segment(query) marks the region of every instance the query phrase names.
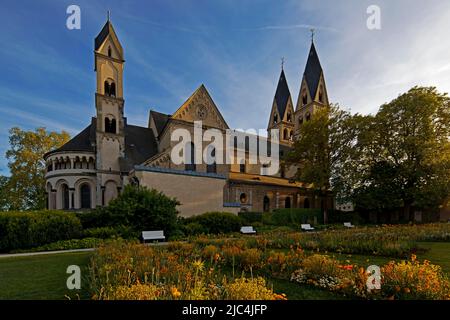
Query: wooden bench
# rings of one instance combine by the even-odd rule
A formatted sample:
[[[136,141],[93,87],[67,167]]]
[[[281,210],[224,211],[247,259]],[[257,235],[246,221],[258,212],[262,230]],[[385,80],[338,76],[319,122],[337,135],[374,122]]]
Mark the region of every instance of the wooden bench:
[[[253,226],[242,226],[240,230],[241,233],[244,234],[256,234],[256,230],[253,229]]]
[[[148,240],[152,241],[157,240],[165,240],[165,238],[163,230],[159,230],[155,231],[142,231],[142,238],[144,243]]]
[[[349,228],[354,228],[355,226],[350,223],[352,222],[344,222],[343,225],[344,223],[344,227]]]
[[[309,224],[301,224],[301,229],[305,231],[312,231],[315,229]]]

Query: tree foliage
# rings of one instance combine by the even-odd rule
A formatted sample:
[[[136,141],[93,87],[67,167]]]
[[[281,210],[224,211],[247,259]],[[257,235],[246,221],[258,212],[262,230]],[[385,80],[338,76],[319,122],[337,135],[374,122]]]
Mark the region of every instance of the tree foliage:
[[[312,119],[301,126],[299,137],[287,159],[288,163],[297,166],[297,179],[314,184],[317,188],[324,189],[330,187],[335,191],[338,201],[353,201],[359,208],[380,211],[403,207],[406,218],[410,218],[410,208],[437,208],[450,193],[450,98],[445,94],[441,94],[433,87],[414,87],[407,92],[381,107],[375,115],[352,115],[336,106],[321,109],[314,113]]]
[[[68,133],[64,131],[60,133],[53,131],[49,132],[44,128],[38,128],[34,131],[26,131],[14,126],[9,132],[9,137],[10,149],[6,151],[6,156],[11,175],[2,190],[4,200],[0,200],[4,202],[5,209],[14,210],[19,210],[40,209],[45,208],[45,169],[44,154],[52,150],[61,146],[68,141],[70,137]]]
[[[447,95],[438,93],[435,87],[415,87],[390,102],[381,106],[377,114],[364,119],[365,125],[357,140],[353,162],[353,167],[358,173],[357,179],[359,183],[353,186],[353,198],[358,205],[370,209],[381,210],[385,209],[403,207],[408,219],[411,207],[420,208],[430,208],[439,206],[450,193],[450,101]]]

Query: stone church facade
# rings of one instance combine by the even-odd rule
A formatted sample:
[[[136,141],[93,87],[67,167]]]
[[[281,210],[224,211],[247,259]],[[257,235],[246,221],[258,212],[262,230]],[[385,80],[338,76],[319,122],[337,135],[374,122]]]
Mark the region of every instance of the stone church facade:
[[[171,153],[179,141],[171,141],[176,129],[184,129],[193,134],[196,130],[194,121],[201,121],[201,128],[196,128],[204,134],[205,130],[212,129],[222,133],[229,131],[229,127],[206,88],[203,84],[171,115],[153,110],[149,112],[148,125],[144,127],[128,124],[124,113],[125,103],[123,91],[124,51],[109,19],[96,38],[94,51],[95,59],[96,85],[95,100],[96,116],[92,118],[89,125],[63,146],[46,154],[46,189],[49,209],[79,210],[104,206],[119,195],[124,186],[130,183],[156,189],[180,201],[179,211],[182,216],[189,216],[210,211],[269,211],[279,208],[331,208],[333,204],[332,196],[317,197],[311,186],[293,179],[295,168],[285,169],[281,167],[274,175],[261,175],[270,158],[260,158],[256,164],[251,161],[247,140],[243,143],[235,142],[232,148],[243,151],[244,157],[237,159],[237,153],[232,163],[202,163],[175,164],[171,158]],[[313,42],[312,41],[295,108],[283,69],[282,68],[269,117],[268,130],[279,129],[279,154],[281,159],[290,149],[299,132],[300,125],[311,118],[317,108],[328,107],[328,99],[323,71]],[[210,149],[209,142],[202,142],[201,149],[216,157],[225,154],[225,148]],[[194,142],[185,148],[191,152],[185,156],[195,159]],[[270,139],[258,136],[256,141],[270,144]]]

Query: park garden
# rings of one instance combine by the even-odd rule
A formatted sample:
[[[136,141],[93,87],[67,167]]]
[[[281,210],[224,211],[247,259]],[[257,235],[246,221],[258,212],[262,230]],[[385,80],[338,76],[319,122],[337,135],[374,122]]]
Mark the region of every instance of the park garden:
[[[185,219],[177,218],[176,201],[154,190],[130,186],[107,207],[88,212],[72,213],[53,211],[31,212],[7,212],[0,214],[0,248],[3,253],[26,252],[88,248],[95,250],[84,252],[74,252],[0,259],[1,298],[99,299],[103,300],[128,299],[234,299],[282,300],[289,299],[450,299],[450,223],[380,225],[358,225],[354,228],[345,228],[342,223],[326,224],[316,223],[314,232],[302,232],[299,224],[317,221],[321,210],[281,210],[270,213],[243,213],[239,216],[223,212],[212,212]],[[82,286],[80,290],[68,290],[66,286],[66,268],[74,264],[82,268]],[[142,230],[164,230],[169,241],[165,243],[144,244],[138,239]],[[380,266],[381,289],[367,290],[367,284],[370,274],[367,269],[371,265]],[[257,231],[257,235],[245,235],[238,233],[241,225],[253,225]],[[25,281],[24,273],[31,279],[41,279],[46,282],[39,291],[36,287],[41,281]]]

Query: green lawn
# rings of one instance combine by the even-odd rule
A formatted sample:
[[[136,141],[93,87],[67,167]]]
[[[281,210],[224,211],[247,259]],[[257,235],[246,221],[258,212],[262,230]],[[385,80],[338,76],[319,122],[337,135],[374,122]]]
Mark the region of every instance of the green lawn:
[[[86,288],[86,281],[82,280],[87,274],[87,267],[91,253],[87,252],[82,252],[78,253],[62,253],[47,255],[39,255],[26,257],[0,258],[0,299],[66,299],[65,294],[74,299],[78,299],[77,294],[82,298],[89,298]],[[77,265],[81,267],[82,281],[81,290],[71,290],[67,289],[66,284],[67,277],[70,276],[66,272],[68,265]]]
[[[66,253],[10,258],[0,258],[0,299],[66,299],[65,295],[77,300],[77,295],[82,299],[90,299],[87,290],[87,267],[91,253],[86,252]],[[289,299],[343,299],[343,297],[334,294],[314,287],[292,283],[287,280],[272,279],[267,280],[273,287],[275,292],[285,293]],[[433,263],[442,266],[443,270],[450,274],[450,243],[438,242],[421,242],[421,246],[430,250],[417,256],[419,260],[427,259]],[[395,258],[361,255],[352,255],[328,253],[332,256],[344,262],[348,260],[352,263],[367,267],[372,264],[382,265]],[[82,289],[77,291],[68,290],[66,286],[67,277],[66,270],[69,265],[79,265],[82,269]]]

